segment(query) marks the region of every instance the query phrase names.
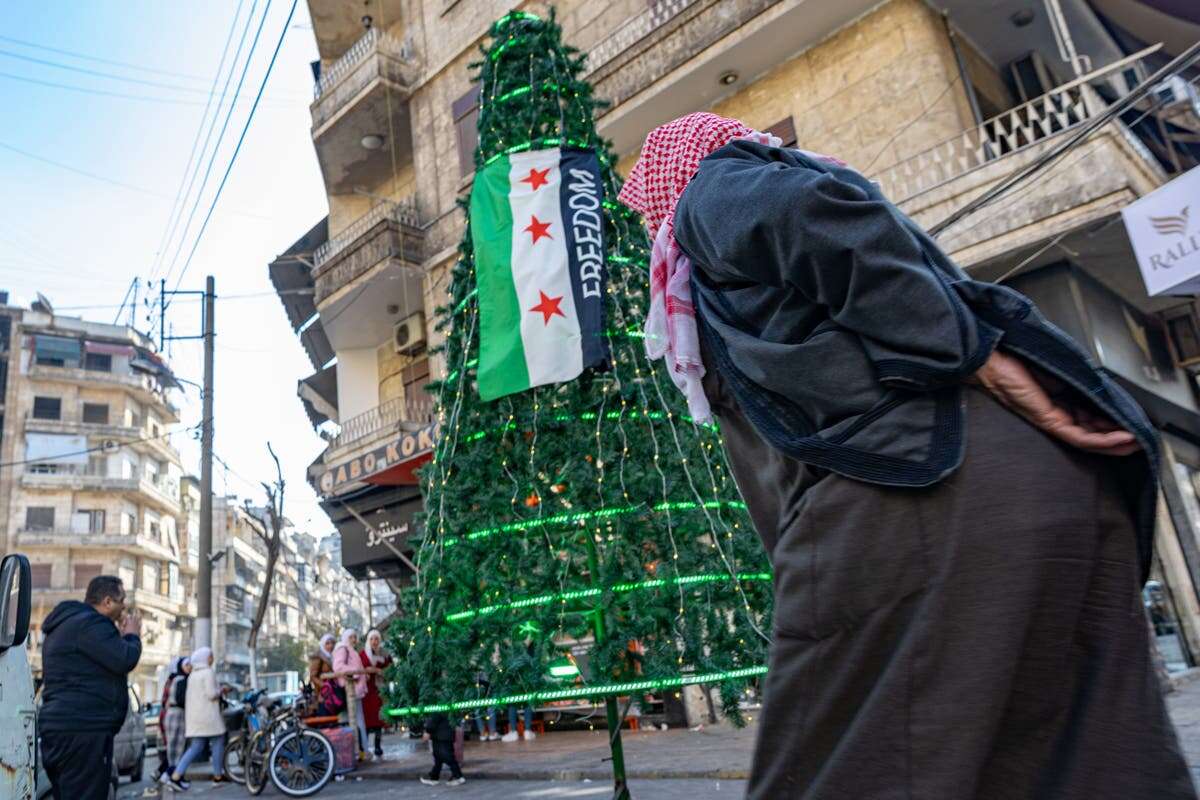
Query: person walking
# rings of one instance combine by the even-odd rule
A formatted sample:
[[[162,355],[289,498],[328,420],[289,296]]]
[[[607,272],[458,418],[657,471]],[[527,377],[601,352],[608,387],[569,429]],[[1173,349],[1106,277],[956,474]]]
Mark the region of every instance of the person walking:
[[[44,620],[42,707],[37,718],[42,760],[56,800],[106,800],[113,776],[113,740],[128,714],[127,674],[137,666],[142,651],[140,615],[126,612],[126,592],[119,577],[102,575],[89,580],[83,602],[69,600],[59,603]]]
[[[185,720],[186,697],[188,677],[192,670],[190,657],[181,657],[176,660],[164,694],[164,713],[160,727],[167,767],[160,776],[160,782],[167,784],[184,754],[186,745]],[[180,784],[186,789],[190,784],[181,775]]]
[[[443,765],[449,767],[451,775],[448,785],[461,785],[466,782],[455,754],[456,729],[444,713],[434,713],[426,721],[422,740],[430,741],[434,763],[431,771],[428,776],[422,776],[420,780],[424,785],[438,786]]]
[[[362,701],[364,723],[366,731],[374,734],[374,746],[373,750],[375,758],[382,758],[381,738],[385,724],[381,717],[383,702],[378,683],[382,671],[392,664],[392,658],[384,652],[381,633],[373,628],[367,634],[366,645],[360,654],[363,667],[367,669],[366,682],[367,689]]]
[[[368,740],[362,702],[367,692],[367,679],[368,671],[363,665],[357,650],[358,640],[357,632],[353,629],[347,628],[342,631],[340,642],[333,650],[333,674],[339,685],[345,690],[346,709],[348,724],[357,731],[358,750],[358,761],[370,760],[370,756],[366,751]]]
[[[214,786],[229,782],[223,773],[223,760],[226,729],[220,706],[221,692],[212,666],[214,661],[212,649],[201,646],[190,656],[191,672],[187,678],[184,712],[184,728],[186,737],[191,740],[189,746],[173,769],[169,782],[172,787],[181,790],[185,789],[184,780],[188,766],[203,753],[207,741],[211,752],[212,780]]]
[[[158,765],[152,780],[156,784],[169,774],[171,763],[168,752],[165,721],[167,712],[170,705],[170,696],[173,680],[180,674],[181,666],[189,660],[185,657],[179,656],[172,663],[170,671],[164,683],[160,698],[158,718],[159,743],[157,748]],[[149,793],[154,790],[152,786],[145,790]]]
[[[662,359],[697,422],[718,418],[731,469],[772,563],[775,583],[774,636],[748,790],[750,800],[905,797],[939,800],[1111,800],[1137,798],[1188,800],[1197,797],[1152,671],[1148,633],[1139,593],[1151,566],[1159,455],[1156,433],[1134,400],[1019,292],[970,279],[923,230],[884,198],[875,184],[834,158],[779,146],[779,140],[713,114],[692,114],[653,130],[620,193],[619,200],[643,216],[652,239],[646,355]]]

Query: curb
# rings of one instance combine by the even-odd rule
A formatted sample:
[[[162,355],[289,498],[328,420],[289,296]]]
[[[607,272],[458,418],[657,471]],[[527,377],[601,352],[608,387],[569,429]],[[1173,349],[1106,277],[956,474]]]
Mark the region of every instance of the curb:
[[[471,780],[510,781],[552,781],[575,782],[586,780],[601,782],[611,780],[612,770],[596,769],[582,769],[505,771],[471,770],[469,764],[464,766],[464,774]],[[689,779],[712,780],[749,780],[749,769],[709,770],[627,770],[627,778],[631,780],[682,780]],[[428,772],[423,768],[411,768],[403,770],[390,770],[383,772],[348,773],[347,778],[356,777],[364,780],[393,781],[417,780]]]

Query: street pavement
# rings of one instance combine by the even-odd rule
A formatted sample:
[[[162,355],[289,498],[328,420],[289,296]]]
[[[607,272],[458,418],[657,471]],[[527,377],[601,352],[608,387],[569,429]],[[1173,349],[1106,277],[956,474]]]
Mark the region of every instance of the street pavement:
[[[466,785],[429,787],[419,783],[417,777],[430,767],[428,752],[407,752],[409,745],[400,735],[385,737],[385,760],[364,766],[342,780],[330,783],[318,797],[442,798],[508,798],[542,800],[565,798],[598,799],[612,796],[605,732],[553,732],[532,742],[504,743],[469,743],[464,764]],[[635,800],[730,800],[744,796],[755,726],[739,731],[721,725],[697,730],[623,732],[632,795]],[[1178,689],[1167,697],[1168,709],[1179,733],[1181,746],[1195,778],[1200,785],[1200,668],[1177,679]],[[242,787],[227,785],[215,787],[208,782],[206,767],[192,772],[192,790],[176,795],[168,790],[154,793],[163,800],[245,796]],[[119,800],[142,797],[146,783],[120,785]],[[269,785],[263,797],[283,797]],[[148,768],[156,759],[147,757]]]

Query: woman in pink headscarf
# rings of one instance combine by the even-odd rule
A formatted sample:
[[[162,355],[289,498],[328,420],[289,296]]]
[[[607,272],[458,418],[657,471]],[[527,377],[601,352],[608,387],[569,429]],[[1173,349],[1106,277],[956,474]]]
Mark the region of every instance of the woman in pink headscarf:
[[[908,797],[948,800],[1016,798],[1194,798],[1194,791],[1156,685],[1138,589],[1147,576],[1154,525],[1158,447],[1153,429],[1137,404],[1025,298],[1012,290],[971,280],[867,179],[834,159],[788,148],[734,120],[694,113],[652,131],[619,199],[643,215],[653,242],[645,347],[650,358],[662,357],[695,418],[718,417],[732,471],[773,564],[776,591],[770,668],[748,796],[754,800]]]

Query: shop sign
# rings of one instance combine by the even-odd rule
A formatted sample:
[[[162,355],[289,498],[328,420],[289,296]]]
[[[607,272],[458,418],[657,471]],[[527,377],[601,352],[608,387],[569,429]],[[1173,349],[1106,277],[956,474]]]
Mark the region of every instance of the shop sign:
[[[428,455],[433,451],[438,435],[438,425],[436,422],[414,432],[405,433],[391,442],[329,468],[318,480],[320,495],[329,496],[350,483],[367,480],[372,476],[403,463]]]
[[[1125,226],[1149,295],[1189,295],[1200,292],[1200,168],[1193,168],[1160,188],[1125,207],[1121,211]]]

